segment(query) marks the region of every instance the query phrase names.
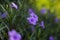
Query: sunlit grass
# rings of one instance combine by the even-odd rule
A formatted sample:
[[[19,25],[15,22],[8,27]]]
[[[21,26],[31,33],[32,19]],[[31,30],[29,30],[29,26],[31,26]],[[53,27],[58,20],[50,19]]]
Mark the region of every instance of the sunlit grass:
[[[60,17],[60,1],[58,0],[53,0],[55,1],[51,0],[36,0],[35,3],[36,8],[39,10],[44,7],[47,9],[50,9],[51,12],[55,12],[56,15],[59,19]]]

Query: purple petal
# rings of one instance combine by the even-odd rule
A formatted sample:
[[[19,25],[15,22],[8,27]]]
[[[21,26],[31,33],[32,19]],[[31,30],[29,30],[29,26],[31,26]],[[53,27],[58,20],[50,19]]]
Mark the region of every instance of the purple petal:
[[[35,27],[33,25],[31,28],[33,32],[35,31]]]
[[[16,31],[14,30],[12,30],[8,32],[9,36],[13,36],[13,34],[16,34]]]
[[[33,10],[31,9],[29,9],[29,13],[32,14],[33,13],[34,14]]]
[[[55,37],[51,36],[50,35],[49,40],[54,40],[54,38]]]
[[[38,20],[38,16],[35,14],[30,14],[31,17],[34,17],[37,22]]]
[[[40,12],[42,13],[40,14],[44,14],[48,11],[44,8],[42,8]]]
[[[44,29],[45,28],[44,21],[41,21],[41,22],[40,26]]]
[[[14,30],[12,30],[8,32],[9,40],[21,40],[21,35]]]
[[[35,18],[36,21],[38,21],[38,16],[34,13],[32,9],[29,9],[29,14],[30,16]]]
[[[12,37],[10,37],[9,40],[16,40]]]
[[[27,20],[28,20],[30,24],[36,25],[36,21],[37,22],[35,18],[33,17],[28,17]]]
[[[12,3],[11,7],[13,7],[17,9],[18,9],[18,6],[14,3],[12,1]]]
[[[1,18],[5,18],[7,15],[8,14],[4,13],[1,15]]]
[[[54,19],[57,24],[59,21],[59,20],[60,19],[56,18]]]

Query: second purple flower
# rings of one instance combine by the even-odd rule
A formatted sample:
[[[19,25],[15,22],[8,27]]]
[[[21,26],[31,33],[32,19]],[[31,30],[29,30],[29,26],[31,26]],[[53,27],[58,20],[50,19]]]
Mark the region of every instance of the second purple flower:
[[[31,10],[33,9],[29,9],[29,15],[31,16],[26,19],[28,20],[30,24],[35,25],[36,25],[36,24],[38,20],[38,16]]]
[[[9,40],[21,40],[21,35],[14,30],[8,32]]]

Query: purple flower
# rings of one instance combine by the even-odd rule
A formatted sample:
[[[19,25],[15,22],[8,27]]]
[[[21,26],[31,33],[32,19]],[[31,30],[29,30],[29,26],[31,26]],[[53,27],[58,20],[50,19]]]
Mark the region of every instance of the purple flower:
[[[8,32],[9,40],[21,40],[21,35],[14,30],[12,30]]]
[[[13,7],[17,9],[18,9],[18,7],[13,1],[11,7]]]
[[[40,26],[44,29],[45,28],[44,21],[41,21],[41,22]]]
[[[27,20],[28,20],[30,24],[36,25],[36,21],[37,22],[35,18],[33,17],[28,17]]]
[[[30,24],[36,25],[36,24],[38,20],[38,16],[34,13],[32,9],[29,9],[29,15],[31,16],[26,19],[28,20]]]
[[[58,20],[60,19],[56,18],[53,20],[57,23],[60,21]]]
[[[35,14],[30,14],[31,17],[34,17],[37,22],[38,20],[38,16]]]
[[[1,16],[1,18],[5,18],[7,15],[7,13],[3,13]]]
[[[51,36],[50,35],[49,40],[54,40],[54,38],[55,37]]]
[[[29,14],[30,16],[35,18],[36,21],[38,21],[38,16],[34,13],[32,9],[29,9]]]
[[[35,27],[33,26],[31,28],[33,33],[35,31]]]
[[[32,14],[34,14],[34,11],[31,9],[29,9],[29,13]]]
[[[48,11],[44,8],[42,8],[40,12],[42,13],[40,14],[44,14]]]

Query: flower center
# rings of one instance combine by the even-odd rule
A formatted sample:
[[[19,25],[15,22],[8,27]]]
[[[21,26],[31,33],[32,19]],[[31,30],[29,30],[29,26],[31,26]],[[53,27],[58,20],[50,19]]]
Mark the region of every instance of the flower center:
[[[31,19],[32,22],[35,20]]]
[[[17,39],[17,36],[15,35],[12,37],[15,39]]]

